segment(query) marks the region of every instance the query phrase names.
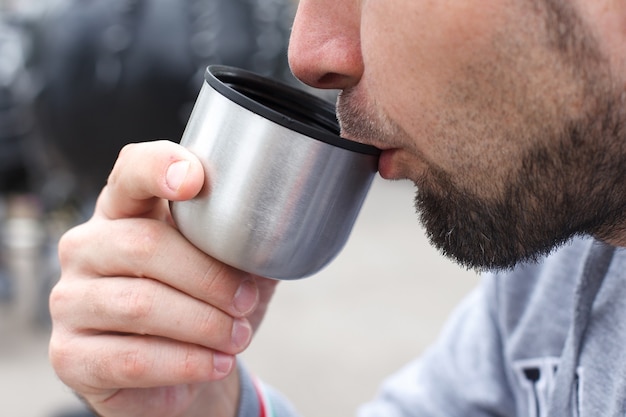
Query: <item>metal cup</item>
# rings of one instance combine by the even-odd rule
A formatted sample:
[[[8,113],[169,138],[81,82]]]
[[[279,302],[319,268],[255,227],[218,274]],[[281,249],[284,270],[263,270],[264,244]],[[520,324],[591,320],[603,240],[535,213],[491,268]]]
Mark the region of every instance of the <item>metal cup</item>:
[[[328,264],[345,245],[377,169],[379,149],[340,138],[334,106],[312,95],[275,81],[235,68],[211,65],[207,70],[204,83],[180,143],[202,160],[206,176],[204,188],[196,198],[188,201],[171,203],[172,214],[177,227],[188,240],[208,254],[225,263],[254,274],[279,279],[297,279],[312,275]]]

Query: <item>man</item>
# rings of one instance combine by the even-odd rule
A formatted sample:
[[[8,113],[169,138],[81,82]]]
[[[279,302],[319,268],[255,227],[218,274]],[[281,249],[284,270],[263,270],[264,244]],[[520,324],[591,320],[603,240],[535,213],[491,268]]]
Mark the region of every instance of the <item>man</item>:
[[[342,89],[337,108],[344,136],[383,148],[378,170],[384,178],[409,178],[417,184],[416,206],[433,244],[465,266],[496,271],[461,305],[441,338],[423,358],[386,382],[379,399],[362,409],[363,416],[516,415],[624,415],[626,400],[623,326],[626,254],[619,246],[626,245],[624,110],[626,62],[626,5],[610,0],[446,1],[302,0],[296,17],[290,45],[290,64],[295,75],[313,87]],[[170,224],[166,201],[191,198],[202,187],[201,165],[188,152],[169,142],[133,145],[124,149],[101,195],[92,221],[69,232],[60,244],[63,277],[51,295],[54,329],[51,341],[51,360],[60,377],[103,416],[246,416],[291,414],[284,401],[272,393],[268,404],[261,388],[256,395],[247,370],[236,372],[235,355],[245,349],[268,304],[275,282],[238,272],[203,255],[186,242]]]

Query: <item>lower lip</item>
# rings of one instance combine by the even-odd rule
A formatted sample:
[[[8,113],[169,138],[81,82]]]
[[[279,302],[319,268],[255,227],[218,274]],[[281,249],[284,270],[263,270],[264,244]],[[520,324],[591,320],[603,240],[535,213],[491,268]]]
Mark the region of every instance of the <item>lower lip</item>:
[[[394,148],[389,150],[384,150],[380,155],[378,165],[378,170],[380,175],[385,179],[394,179],[393,158],[396,151]]]

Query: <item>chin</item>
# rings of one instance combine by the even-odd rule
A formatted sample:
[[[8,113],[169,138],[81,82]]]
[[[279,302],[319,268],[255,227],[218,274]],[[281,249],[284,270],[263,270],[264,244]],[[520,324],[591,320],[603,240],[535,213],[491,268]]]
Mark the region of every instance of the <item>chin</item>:
[[[503,198],[499,201],[489,201],[456,188],[445,175],[430,172],[429,176],[424,175],[416,183],[418,188],[415,199],[415,206],[421,222],[432,245],[439,249],[441,253],[466,268],[480,271],[509,269],[521,262],[535,261],[544,256],[568,240],[577,232],[573,229],[568,229],[560,219],[556,219],[543,209],[534,213],[527,206],[512,198]]]

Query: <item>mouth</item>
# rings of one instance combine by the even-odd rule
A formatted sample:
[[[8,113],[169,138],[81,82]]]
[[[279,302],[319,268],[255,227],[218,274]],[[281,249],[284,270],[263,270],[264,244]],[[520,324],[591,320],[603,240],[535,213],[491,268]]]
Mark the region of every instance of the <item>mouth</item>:
[[[384,117],[372,108],[363,97],[362,92],[353,88],[340,93],[337,100],[337,115],[340,126],[340,136],[348,140],[378,148],[381,152],[378,164],[379,174],[386,179],[400,179],[399,154],[401,150],[399,142],[395,139],[398,135],[399,128],[388,118]]]
[[[399,151],[399,149],[389,149],[381,152],[378,163],[378,171],[381,177],[385,179],[391,180],[396,179],[403,179],[398,174],[394,161],[394,157]]]
[[[358,135],[353,135],[345,129],[341,129],[341,137],[351,141],[376,147],[381,151],[378,162],[378,171],[381,176],[386,179],[396,179],[393,174],[394,170],[393,157],[399,150],[398,148],[393,148],[377,141],[369,140],[365,140]]]

